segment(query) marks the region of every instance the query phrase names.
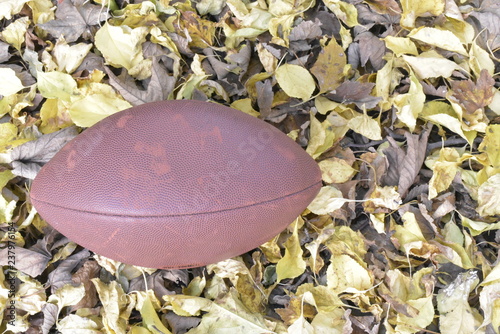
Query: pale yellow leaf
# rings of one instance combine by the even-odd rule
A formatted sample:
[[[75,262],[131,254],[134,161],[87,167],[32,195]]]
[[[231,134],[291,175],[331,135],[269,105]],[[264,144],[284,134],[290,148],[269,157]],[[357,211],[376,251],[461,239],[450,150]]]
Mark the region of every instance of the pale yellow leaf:
[[[437,16],[443,13],[445,6],[445,0],[422,0],[418,1],[410,0],[401,0],[401,4],[403,12],[402,14],[400,23],[402,27],[410,28],[414,27],[416,18],[423,16],[427,17],[430,16]]]
[[[319,166],[322,172],[322,177],[325,182],[330,183],[343,183],[350,180],[357,171],[349,165],[345,160],[334,157],[319,162]]]
[[[94,320],[74,314],[69,314],[60,320],[57,324],[57,329],[60,333],[65,334],[81,333],[82,334],[101,334],[100,327]]]
[[[347,124],[349,128],[371,140],[378,140],[382,139],[381,132],[381,128],[379,122],[365,114],[361,114],[350,119]]]
[[[483,140],[479,146],[478,150],[487,154],[490,165],[500,170],[500,124],[490,124],[486,129],[486,134]]]
[[[143,305],[140,311],[144,326],[152,333],[163,334],[172,334],[163,324],[157,314],[152,302],[151,301],[149,296],[144,299]]]
[[[31,1],[29,0],[3,0],[1,1],[0,2],[0,20],[5,18],[9,21],[12,17],[12,16],[17,14],[21,11],[23,7],[26,2]]]
[[[297,65],[289,64],[284,64],[276,69],[275,74],[276,79],[278,83],[285,93],[290,96],[299,98],[303,100],[308,100],[316,88],[314,79],[307,69]]]
[[[10,24],[6,27],[0,33],[0,39],[10,44],[19,51],[21,51],[21,47],[25,40],[25,36],[29,25],[31,22],[27,16],[23,16]]]
[[[16,75],[15,71],[10,68],[0,68],[0,95],[7,96],[17,93],[24,88],[24,87],[20,79]]]
[[[353,4],[340,0],[325,0],[324,2],[327,7],[334,13],[336,17],[343,21],[347,26],[352,27],[358,25],[358,19],[357,21],[358,13],[356,8]]]
[[[351,257],[343,254],[331,258],[331,263],[327,270],[327,286],[335,292],[337,293],[348,292],[353,292],[366,290],[371,288],[373,284],[372,278],[368,270]]]
[[[321,188],[319,193],[313,201],[309,204],[308,209],[312,212],[319,215],[327,214],[341,208],[347,201],[347,200],[343,198],[342,192],[333,186],[325,186]]]
[[[415,44],[411,39],[404,37],[387,36],[384,39],[387,48],[394,52],[398,56],[407,54],[417,56],[418,52],[417,48]]]
[[[311,121],[310,130],[310,137],[306,152],[314,158],[319,156],[328,149],[331,148],[335,138],[335,133],[333,132],[332,125],[327,119],[321,122],[311,113],[310,117]]]
[[[399,119],[409,127],[410,131],[414,131],[416,124],[416,120],[423,109],[424,104],[426,97],[423,91],[423,88],[416,76],[411,72],[410,77],[411,82],[410,85],[409,92],[405,94],[401,94],[395,97],[394,104],[398,111],[397,114]]]
[[[93,83],[88,85],[85,89],[81,89],[79,95],[72,99],[71,105],[69,107],[69,113],[73,122],[79,126],[85,127],[89,127],[106,117],[117,112],[132,107],[129,103],[121,98],[110,86],[99,83]]]
[[[449,60],[443,57],[434,51],[429,51],[423,53],[416,57],[412,56],[402,55],[403,59],[409,64],[417,76],[421,79],[435,78],[438,77],[448,78],[452,75],[453,71],[462,69],[456,62]]]
[[[458,170],[458,167],[461,162],[459,153],[455,148],[443,147],[439,152],[439,157],[437,161],[432,165],[433,174],[429,183],[429,197],[430,199],[434,198],[441,192],[447,189],[451,184]]]
[[[80,43],[69,46],[61,36],[58,40],[53,50],[53,55],[58,66],[58,70],[62,72],[68,73],[72,73],[76,70],[93,46],[91,43]]]
[[[500,174],[495,174],[489,178],[486,182],[481,185],[478,190],[478,203],[477,212],[482,216],[492,216],[500,214]]]
[[[422,27],[411,31],[408,37],[418,40],[427,44],[435,46],[446,50],[455,52],[465,56],[469,55],[468,54],[464,47],[459,38],[450,31],[429,27]]]
[[[127,26],[113,26],[106,22],[97,32],[95,36],[95,44],[106,60],[111,65],[117,67],[123,67],[129,70],[135,66],[143,60],[142,49],[142,45],[148,32],[149,28],[144,26],[133,29]]]
[[[469,65],[476,76],[479,77],[481,72],[483,69],[487,70],[490,75],[493,76],[495,72],[495,64],[491,58],[490,53],[483,49],[477,45],[476,41],[472,41],[469,53]]]
[[[417,299],[409,300],[407,302],[408,305],[418,310],[418,315],[411,317],[407,316],[401,313],[397,313],[396,322],[396,331],[401,334],[406,333],[417,333],[419,330],[419,328],[427,328],[428,324],[429,326],[433,320],[435,315],[433,301],[433,296],[431,295],[426,297]]]
[[[60,72],[54,71],[52,72],[37,72],[37,85],[39,90],[43,97],[48,98],[61,99],[65,101],[69,101],[72,95],[76,93],[77,86],[76,82],[71,75]]]

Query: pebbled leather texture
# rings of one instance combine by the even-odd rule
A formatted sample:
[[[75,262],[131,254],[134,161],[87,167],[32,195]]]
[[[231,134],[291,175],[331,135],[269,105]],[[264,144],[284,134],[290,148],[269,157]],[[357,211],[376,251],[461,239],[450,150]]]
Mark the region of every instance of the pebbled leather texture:
[[[280,232],[299,215],[316,195],[321,187],[321,173],[315,161],[296,143],[271,125],[237,110],[212,103],[184,100],[149,103],[135,107],[110,116],[83,132],[67,145],[39,172],[32,185],[30,197],[32,202],[42,217],[63,234],[77,243],[97,253],[125,263],[156,268],[184,268],[201,266],[241,254],[254,248],[267,241]]]

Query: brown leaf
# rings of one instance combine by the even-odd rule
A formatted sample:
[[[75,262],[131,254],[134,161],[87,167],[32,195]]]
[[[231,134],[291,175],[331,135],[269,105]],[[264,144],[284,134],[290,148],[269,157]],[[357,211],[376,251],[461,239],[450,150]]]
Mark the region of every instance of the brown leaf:
[[[344,51],[334,38],[332,38],[328,45],[326,45],[320,53],[315,63],[312,67],[310,71],[317,78],[321,92],[325,92],[334,90],[339,87],[342,81],[344,68],[346,64],[346,56]]]
[[[72,277],[72,280],[76,285],[83,284],[85,290],[85,294],[83,298],[77,304],[72,306],[70,310],[75,311],[81,308],[91,308],[95,306],[98,301],[97,293],[94,285],[90,279],[99,277],[100,267],[97,262],[88,260],[77,271]]]
[[[366,0],[366,3],[376,12],[380,14],[398,15],[401,14],[401,9],[398,4],[395,0]]]
[[[374,108],[381,99],[380,97],[376,97],[370,94],[372,90],[375,85],[374,83],[363,83],[356,81],[345,81],[334,91],[325,96],[329,98],[334,101],[346,104],[355,103],[359,108],[363,108],[369,109]]]
[[[453,97],[457,99],[459,103],[463,106],[468,114],[474,114],[479,109],[481,109],[491,103],[493,97],[493,93],[492,89],[495,83],[493,79],[486,70],[482,70],[480,76],[477,80],[476,85],[472,80],[452,81],[451,85],[453,92]],[[466,114],[464,117],[467,120]]]
[[[388,136],[388,140],[391,146],[383,151],[389,162],[388,172],[384,175],[383,181],[385,185],[398,185],[398,191],[402,198],[405,197],[409,189],[413,184],[418,174],[425,159],[428,137],[432,128],[432,123],[419,135],[414,135],[408,132],[405,132],[405,136],[407,141],[407,147],[406,152],[401,148],[398,145],[394,139]]]

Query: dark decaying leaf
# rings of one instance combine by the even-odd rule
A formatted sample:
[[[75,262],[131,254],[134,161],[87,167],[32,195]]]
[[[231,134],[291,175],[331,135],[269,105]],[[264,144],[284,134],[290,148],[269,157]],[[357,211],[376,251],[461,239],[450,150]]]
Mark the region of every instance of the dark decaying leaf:
[[[50,253],[41,253],[29,249],[17,247],[15,253],[15,268],[23,272],[32,277],[36,277],[42,273],[45,269],[47,267],[47,263],[51,260],[52,256]],[[10,251],[6,248],[0,250],[0,266],[9,266],[8,256]]]
[[[82,35],[86,38],[91,37],[96,30],[95,26],[109,17],[108,12],[101,6],[95,5],[83,0],[63,0],[58,4],[56,12],[56,19],[40,25],[39,26],[50,33],[54,37],[64,36],[67,42],[74,42]]]
[[[76,285],[83,284],[85,291],[85,295],[77,304],[72,306],[70,310],[75,311],[81,308],[91,308],[95,306],[98,300],[97,292],[95,286],[92,282],[91,279],[98,277],[101,268],[96,262],[91,260],[87,260],[77,271],[72,277],[72,280]]]
[[[146,282],[143,276],[137,277],[130,281],[129,291],[140,291],[145,290],[146,286],[155,292],[156,297],[161,300],[162,295],[169,295],[181,292],[181,287],[187,286],[189,279],[187,271],[183,270],[161,270],[146,276]]]
[[[53,271],[49,273],[48,278],[48,282],[51,288],[51,292],[54,293],[58,289],[67,284],[74,284],[72,278],[72,273],[75,268],[80,265],[80,263],[90,257],[90,251],[84,249],[75,254],[72,255],[62,261]]]
[[[176,81],[175,77],[169,72],[163,62],[164,56],[160,57],[153,57],[152,62],[151,78],[145,83],[146,89],[140,89],[134,79],[124,70],[117,77],[107,66],[104,71],[108,74],[111,85],[130,103],[135,106],[150,102],[166,100],[173,91]],[[168,58],[164,60],[168,62]]]
[[[194,327],[198,326],[201,321],[201,318],[195,317],[186,317],[180,316],[172,312],[166,312],[163,316],[166,320],[172,329],[172,334],[184,334],[190,329]]]
[[[47,334],[52,333],[51,329],[56,323],[58,319],[58,313],[59,309],[58,306],[52,303],[45,303],[42,308],[42,312],[44,316],[44,320],[42,325],[41,328],[43,334]]]
[[[78,129],[74,126],[72,126],[53,133],[42,135],[37,139],[26,143],[16,147],[10,152],[13,170],[11,171],[16,175],[21,176],[29,179],[33,179],[44,164],[48,162],[64,145],[78,135]]]
[[[432,123],[419,135],[413,134],[405,132],[406,141],[407,145],[406,152],[401,148],[398,145],[394,139],[388,136],[388,140],[391,146],[384,150],[388,160],[389,166],[383,180],[384,184],[393,186],[397,184],[400,195],[404,198],[410,188],[414,183],[417,176],[425,159],[428,137],[432,128]]]
[[[346,104],[354,103],[357,106],[362,109],[364,108],[369,109],[374,108],[381,99],[382,98],[371,95],[371,92],[375,84],[371,83],[363,83],[355,81],[345,81],[331,93],[326,94],[327,97],[334,101]]]

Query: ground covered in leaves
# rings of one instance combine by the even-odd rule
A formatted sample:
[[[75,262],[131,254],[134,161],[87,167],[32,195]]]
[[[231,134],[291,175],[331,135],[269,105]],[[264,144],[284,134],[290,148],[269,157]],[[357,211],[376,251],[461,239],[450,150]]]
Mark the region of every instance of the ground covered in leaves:
[[[0,105],[0,184],[3,189],[0,198],[0,308],[4,313],[0,331],[37,333],[170,333],[500,333],[500,267],[498,260],[500,201],[500,101],[499,83],[500,3],[496,0],[256,0],[144,1],[108,0],[1,0],[0,5]],[[270,122],[296,140],[320,165],[325,186],[308,208],[284,233],[246,255],[201,268],[186,270],[157,271],[125,265],[94,255],[54,231],[37,215],[28,199],[30,180],[65,142],[107,115],[138,104],[165,99],[212,100],[238,109]]]

